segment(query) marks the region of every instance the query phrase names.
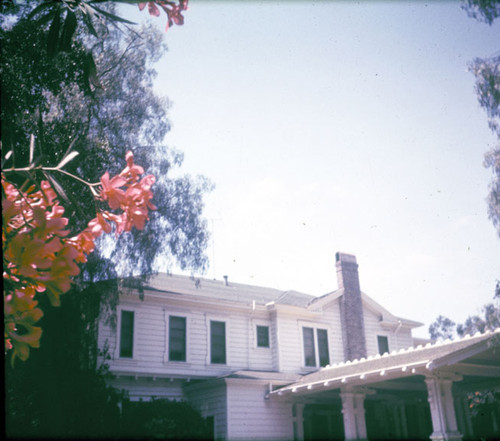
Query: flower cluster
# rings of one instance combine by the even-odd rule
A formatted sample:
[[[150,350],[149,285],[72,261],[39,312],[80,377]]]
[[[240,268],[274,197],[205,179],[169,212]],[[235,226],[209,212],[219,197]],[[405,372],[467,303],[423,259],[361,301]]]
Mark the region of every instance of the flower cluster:
[[[39,293],[45,293],[54,307],[60,305],[60,295],[69,291],[74,276],[81,272],[77,264],[86,262],[88,256],[95,248],[95,241],[103,232],[110,233],[114,222],[117,235],[132,228],[143,229],[150,210],[157,209],[151,202],[153,195],[151,188],[155,181],[154,176],[150,175],[140,178],[144,172],[141,166],[135,165],[132,151],[126,154],[127,167],[118,175],[110,179],[108,171],[101,178],[99,191],[94,192],[98,200],[107,201],[110,210],[98,212],[95,218],[89,222],[87,228],[75,236],[71,236],[67,229],[68,219],[64,217],[64,209],[59,203],[55,193],[48,181],[42,181],[39,189],[34,185],[23,192],[2,176],[2,225],[4,298],[5,348],[12,351],[12,361],[17,357],[24,361],[28,358],[30,347],[39,347],[42,330],[34,324],[44,315],[34,297]]]
[[[139,9],[142,11],[147,5],[148,7],[149,14],[156,17],[160,15],[160,11],[158,7],[162,8],[167,15],[168,19],[166,29],[167,31],[173,24],[180,25],[184,25],[184,17],[182,16],[182,12],[188,9],[188,0],[177,0],[179,1],[178,5],[175,1],[159,0],[139,3]]]

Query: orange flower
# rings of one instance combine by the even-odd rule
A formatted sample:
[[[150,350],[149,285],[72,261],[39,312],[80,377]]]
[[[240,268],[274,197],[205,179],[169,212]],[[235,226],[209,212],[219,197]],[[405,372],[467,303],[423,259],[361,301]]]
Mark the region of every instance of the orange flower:
[[[124,178],[120,176],[115,176],[110,181],[108,171],[101,178],[100,182],[102,186],[101,196],[103,200],[107,200],[109,205],[111,209],[118,209],[120,206],[125,196],[125,193],[122,189],[118,188],[122,186],[127,182]]]

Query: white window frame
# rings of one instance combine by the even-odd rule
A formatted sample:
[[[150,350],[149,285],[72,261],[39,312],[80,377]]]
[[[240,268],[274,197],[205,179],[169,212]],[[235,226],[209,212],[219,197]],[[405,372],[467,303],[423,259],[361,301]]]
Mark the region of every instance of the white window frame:
[[[378,339],[380,337],[385,337],[387,340],[387,353],[390,353],[391,351],[391,345],[390,336],[386,334],[378,334],[375,336],[376,344],[376,348],[377,352],[376,353],[381,355],[383,354],[380,354],[380,351]]]
[[[318,330],[325,330],[327,333],[328,350],[328,354],[329,364],[331,364],[332,357],[331,346],[331,330],[329,326],[321,324],[301,321],[299,321],[299,328],[301,347],[301,353],[302,367],[309,370],[321,368],[320,361],[319,349],[318,340]],[[304,339],[303,328],[313,328],[313,335],[315,358],[315,366],[310,366],[306,365],[305,354]]]
[[[206,316],[206,330],[207,353],[206,364],[207,366],[218,367],[230,366],[230,322],[227,317],[213,316]],[[226,363],[212,363],[211,344],[211,321],[224,322],[225,324],[225,347]]]
[[[260,351],[268,351],[272,348],[271,327],[271,322],[264,320],[252,319],[251,323],[252,329],[252,347]],[[267,347],[262,346],[258,346],[257,326],[267,327],[269,334],[269,346]]]
[[[165,336],[165,346],[166,348],[164,356],[164,363],[179,364],[185,365],[190,362],[190,357],[189,344],[191,340],[190,337],[189,314],[173,311],[164,310]],[[176,317],[180,317],[185,318],[186,322],[186,361],[174,360],[170,360],[169,356],[170,354],[170,316]]]
[[[131,306],[123,305],[117,306],[117,315],[116,342],[114,354],[114,358],[117,360],[131,361],[137,359],[137,325],[139,316],[138,311],[135,307]],[[121,335],[121,331],[122,311],[134,312],[133,340],[132,357],[120,357]]]

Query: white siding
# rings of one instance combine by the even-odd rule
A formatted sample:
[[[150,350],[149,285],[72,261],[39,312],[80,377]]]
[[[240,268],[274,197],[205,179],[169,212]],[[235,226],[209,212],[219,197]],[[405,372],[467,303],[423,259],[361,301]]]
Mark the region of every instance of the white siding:
[[[180,401],[186,400],[182,388],[183,382],[182,380],[158,379],[154,380],[150,378],[146,379],[142,378],[135,379],[131,378],[119,378],[109,381],[110,385],[118,389],[127,391],[131,401],[140,401],[138,400],[148,401],[152,398],[159,398]]]
[[[227,440],[227,426],[228,422],[227,407],[226,386],[222,380],[215,383],[208,383],[186,387],[186,395],[191,405],[200,412],[203,417],[214,417],[214,438],[218,440]]]
[[[305,367],[303,351],[303,337],[302,328],[305,326],[317,329],[326,329],[328,333],[328,340],[330,364],[336,363],[344,361],[344,357],[338,301],[335,301],[326,307],[324,311],[318,312],[316,317],[305,317],[294,315],[287,315],[283,313],[278,313],[277,320],[279,347],[278,346],[280,364],[279,368],[281,372],[300,373],[304,373],[312,370],[316,370],[320,366],[312,367]]]
[[[250,351],[248,369],[252,370],[269,371],[273,370],[273,352],[276,348],[276,343],[272,337],[272,322],[269,320],[256,319],[252,318],[251,320],[248,320],[248,331],[247,338]],[[269,347],[257,347],[257,326],[266,326],[269,331]]]
[[[253,381],[237,380],[228,380],[227,389],[228,431],[228,437],[229,441],[248,440],[293,440],[293,428],[292,403],[273,400],[265,400],[264,398],[269,386],[261,383],[257,384]]]
[[[364,307],[364,318],[366,337],[367,355],[374,355],[378,354],[378,347],[377,336],[385,336],[388,338],[389,352],[405,348],[412,346],[413,342],[410,329],[403,327],[398,327],[396,324],[392,329],[388,329],[382,326],[380,320],[380,316],[372,312],[372,311]]]

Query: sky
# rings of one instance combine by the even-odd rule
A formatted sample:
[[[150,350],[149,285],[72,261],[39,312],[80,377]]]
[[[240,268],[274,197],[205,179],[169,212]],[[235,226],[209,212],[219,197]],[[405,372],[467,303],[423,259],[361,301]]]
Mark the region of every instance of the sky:
[[[495,281],[500,278],[500,241],[487,214],[486,196],[492,173],[483,167],[483,154],[494,146],[495,138],[488,128],[486,113],[480,108],[468,64],[473,58],[491,56],[499,50],[500,23],[489,26],[468,17],[457,2],[347,1],[218,2],[190,0],[183,27],[172,27],[165,35],[169,50],[156,66],[155,92],[170,99],[169,117],[172,127],[164,142],[184,152],[183,173],[206,175],[216,186],[206,198],[205,216],[212,235],[207,253],[211,263],[204,277],[221,279],[226,274],[230,281],[320,295],[336,290],[335,254],[338,250],[357,256],[362,291],[396,315],[426,324],[414,333],[426,338],[428,326],[440,313],[460,322],[493,299]],[[136,20],[145,19],[147,12],[128,11]],[[154,20],[163,30],[165,14]]]

